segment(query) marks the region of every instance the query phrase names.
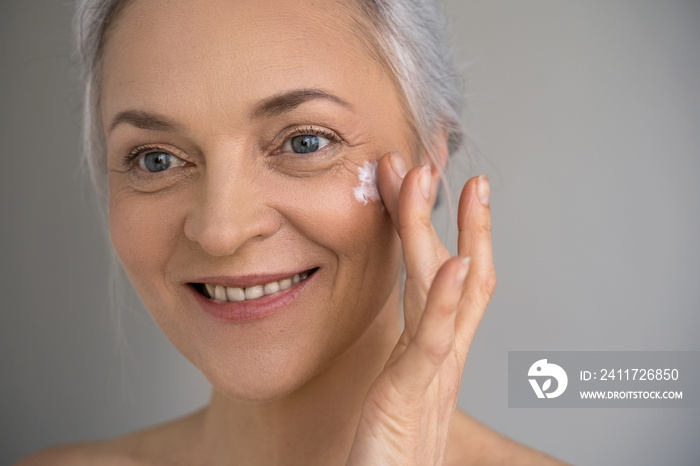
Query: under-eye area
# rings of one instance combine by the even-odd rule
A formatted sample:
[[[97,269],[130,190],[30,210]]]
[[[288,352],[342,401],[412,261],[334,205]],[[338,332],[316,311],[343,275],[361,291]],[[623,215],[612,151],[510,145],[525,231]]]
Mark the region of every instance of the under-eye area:
[[[293,287],[307,279],[317,271],[318,267],[278,280],[266,283],[261,283],[246,287],[226,286],[214,283],[192,283],[190,284],[197,292],[210,299],[218,301],[238,302],[257,299],[269,295],[275,294],[284,291]]]
[[[266,146],[260,150],[269,154],[267,161],[274,170],[286,175],[296,177],[307,177],[317,175],[326,172],[338,164],[340,155],[347,144],[340,137],[333,132],[320,128],[308,126],[293,128],[291,132],[283,132],[281,138],[283,142],[279,143],[273,141],[269,146],[278,145],[278,149],[271,150]]]

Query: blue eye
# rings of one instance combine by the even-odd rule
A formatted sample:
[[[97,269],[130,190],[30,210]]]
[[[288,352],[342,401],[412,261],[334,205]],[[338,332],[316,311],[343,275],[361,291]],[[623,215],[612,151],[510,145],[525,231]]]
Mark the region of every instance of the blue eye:
[[[139,160],[139,167],[144,170],[153,173],[161,172],[173,167],[185,166],[186,162],[179,158],[165,152],[157,151],[145,153]]]
[[[158,172],[163,171],[170,167],[171,161],[169,154],[161,152],[151,152],[146,154],[142,157],[140,165],[144,169],[151,172]]]
[[[283,147],[282,150],[289,152],[290,151],[299,154],[307,154],[315,152],[329,144],[330,140],[321,136],[312,134],[305,134],[293,137],[286,142]]]
[[[312,135],[303,135],[301,136],[297,136],[291,139],[292,149],[297,153],[306,153],[315,152],[319,147],[319,140],[318,136]]]

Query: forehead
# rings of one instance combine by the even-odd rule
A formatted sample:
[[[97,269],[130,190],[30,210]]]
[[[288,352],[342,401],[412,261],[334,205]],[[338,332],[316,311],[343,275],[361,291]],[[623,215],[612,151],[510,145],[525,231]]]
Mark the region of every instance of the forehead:
[[[316,88],[329,89],[347,100],[372,102],[391,85],[391,81],[369,50],[369,46],[358,31],[358,18],[346,2],[295,0],[154,0],[144,1],[134,0],[123,10],[110,32],[105,47],[103,62],[102,94],[103,114],[118,110],[113,106],[146,106],[178,103],[189,108],[241,105],[263,99],[288,88]]]

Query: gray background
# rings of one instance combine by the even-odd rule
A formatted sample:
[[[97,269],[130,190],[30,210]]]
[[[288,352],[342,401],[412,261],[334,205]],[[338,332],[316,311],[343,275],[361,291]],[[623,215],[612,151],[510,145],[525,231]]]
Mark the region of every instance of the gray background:
[[[507,350],[699,350],[700,258],[700,5],[697,0],[451,1],[445,3],[453,25],[454,42],[463,69],[468,106],[464,121],[471,138],[471,163],[463,163],[457,181],[484,171],[492,180],[493,234],[499,286],[469,355],[459,404],[474,416],[507,435],[576,464],[607,465],[699,464],[700,412],[690,409],[507,409]],[[72,9],[68,1],[0,0],[0,192],[2,277],[0,283],[0,464],[7,464],[35,449],[54,443],[108,437],[181,415],[205,403],[209,392],[203,378],[171,346],[143,310],[117,289],[127,309],[109,312],[109,251],[89,189],[79,170],[80,91],[70,56]]]

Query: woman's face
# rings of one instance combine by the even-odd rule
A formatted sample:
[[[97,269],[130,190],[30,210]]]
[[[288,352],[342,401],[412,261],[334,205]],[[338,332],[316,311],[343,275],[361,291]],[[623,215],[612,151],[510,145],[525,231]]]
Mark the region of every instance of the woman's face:
[[[108,151],[110,229],[114,246],[127,272],[150,312],[177,348],[201,370],[218,389],[235,398],[270,399],[292,391],[327,366],[362,336],[385,306],[397,280],[400,257],[399,240],[380,201],[359,202],[355,195],[360,169],[394,149],[410,154],[410,141],[395,85],[352,31],[356,27],[342,3],[305,1],[152,0],[132,2],[121,14],[108,37],[103,64],[101,111]],[[307,279],[286,288],[295,274],[309,272]]]

